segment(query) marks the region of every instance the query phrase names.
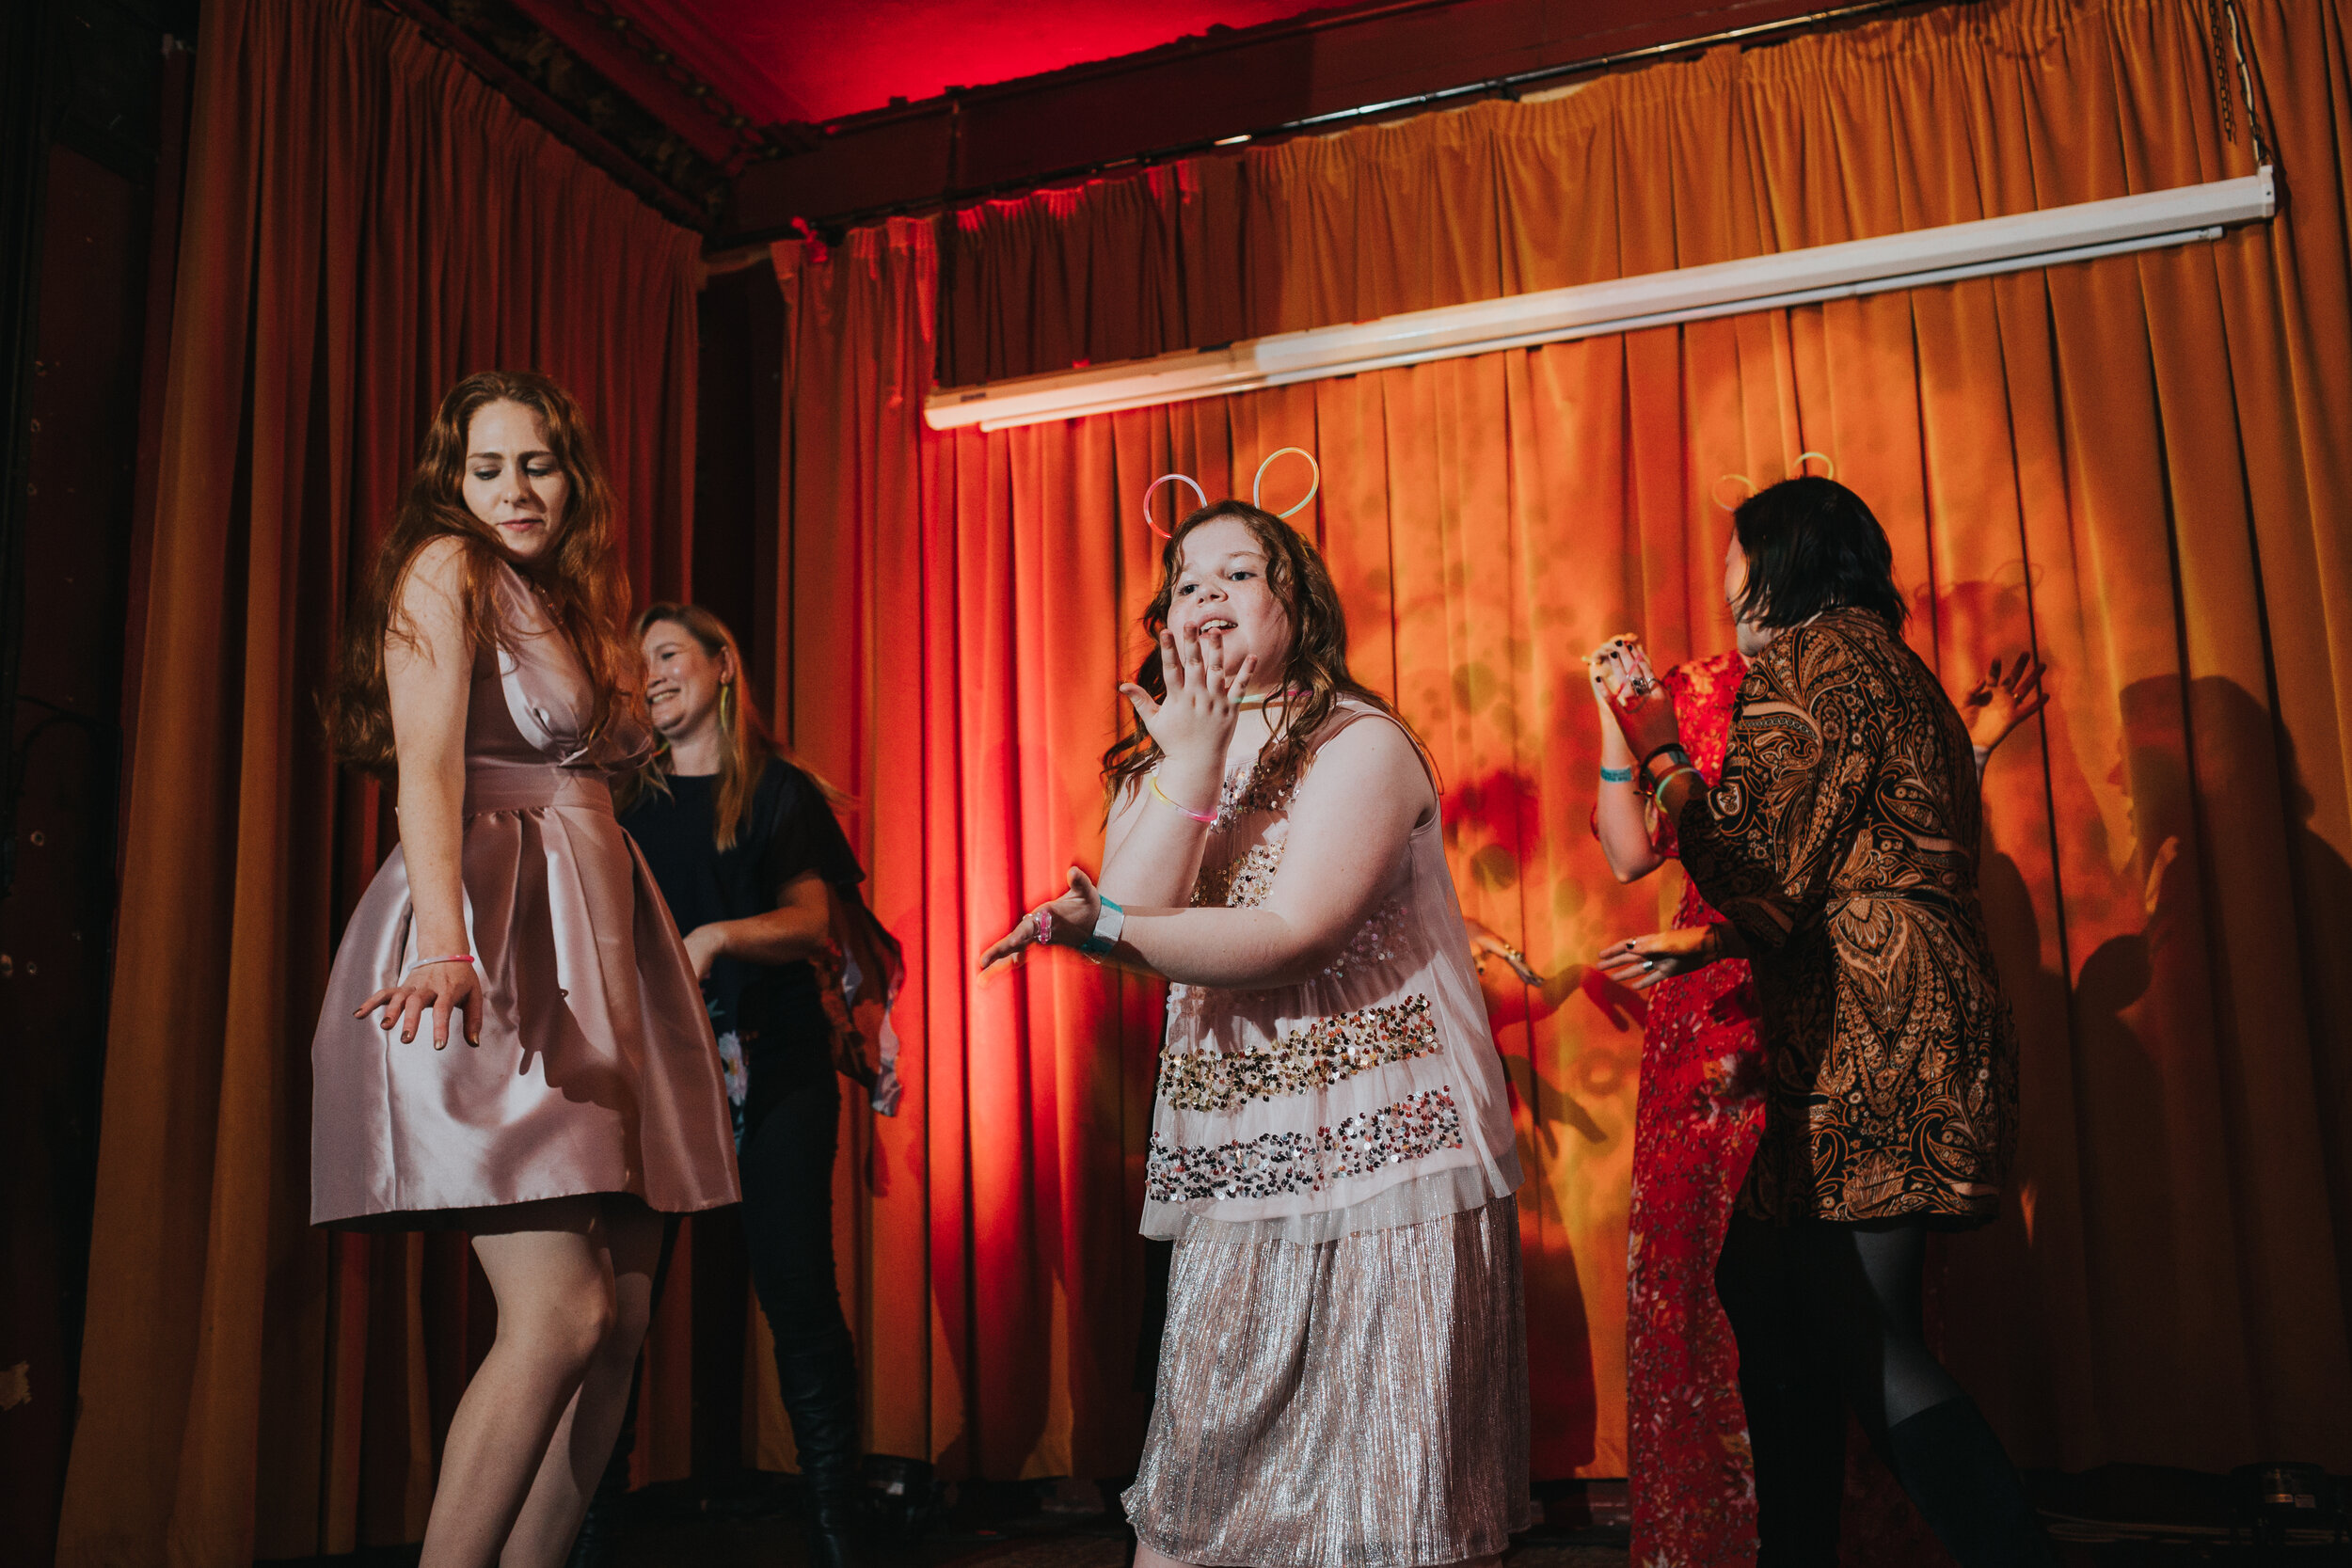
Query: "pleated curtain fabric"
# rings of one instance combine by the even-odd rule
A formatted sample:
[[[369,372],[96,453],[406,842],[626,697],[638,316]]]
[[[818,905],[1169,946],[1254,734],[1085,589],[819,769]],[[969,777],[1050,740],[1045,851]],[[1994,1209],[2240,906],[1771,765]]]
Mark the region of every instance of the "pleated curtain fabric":
[[[1138,509],[1145,484],[1172,468],[1245,498],[1261,456],[1294,443],[1320,457],[1324,488],[1309,512],[1350,611],[1356,671],[1400,702],[1444,772],[1448,848],[1466,909],[1556,978],[1540,992],[1487,982],[1533,1176],[1522,1199],[1539,1477],[1623,1474],[1626,1214],[1641,1008],[1585,967],[1605,942],[1667,923],[1672,886],[1617,887],[1588,834],[1598,733],[1578,655],[1617,631],[1640,630],[1663,661],[1724,649],[1724,498],[1820,451],[1886,524],[1916,613],[1910,636],[1953,690],[2029,645],[2051,663],[2057,704],[1992,765],[1984,893],[2024,1040],[2023,1148],[2003,1220],[1942,1248],[1934,1311],[1952,1364],[2030,1465],[2140,1462],[2215,1469],[2278,1453],[2351,1465],[2352,1095],[2352,649],[2336,626],[2352,592],[2352,68],[2342,0],[2250,0],[2240,8],[2261,119],[2286,191],[2280,216],[2208,244],[1001,433],[924,431],[929,388],[2233,177],[2254,168],[2248,111],[2202,0],[1995,0],[1605,76],[1540,102],[1485,104],[914,222],[774,248],[787,318],[779,689],[796,745],[859,791],[878,911],[909,942],[907,1116],[882,1131],[841,1214],[859,1238],[853,1291],[877,1446],[979,1476],[1114,1475],[1133,1466],[1141,1253],[1134,1235],[1157,1021],[1151,987],[1070,960],[976,979],[976,951],[1100,851],[1099,753],[1113,736],[1158,558]],[[1304,492],[1303,464],[1265,476],[1278,508]]]
[[[558,142],[409,24],[358,0],[208,0],[203,12],[146,621],[133,631],[140,659],[81,1403],[64,1505],[60,1564],[229,1566],[419,1537],[440,1431],[491,1326],[460,1237],[329,1237],[308,1227],[309,1044],[336,931],[390,842],[382,793],[333,767],[316,705],[344,609],[441,392],[464,373],[485,368],[545,369],[582,399],[620,497],[630,567],[640,593],[683,593],[691,518],[698,237],[667,223]]]

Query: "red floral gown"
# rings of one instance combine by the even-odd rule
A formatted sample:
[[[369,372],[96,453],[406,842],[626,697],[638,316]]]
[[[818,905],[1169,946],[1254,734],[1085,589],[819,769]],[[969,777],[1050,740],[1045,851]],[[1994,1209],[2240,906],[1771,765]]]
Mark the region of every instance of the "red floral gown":
[[[1760,1136],[1763,1111],[1759,1006],[1746,962],[1726,959],[1651,989],[1640,1069],[1629,1227],[1628,1396],[1632,1568],[1708,1568],[1755,1562],[1756,1547],[1755,1489],[1734,1338],[1713,1290],[1713,1272],[1735,1198]],[[1722,769],[1747,662],[1731,652],[1676,667],[1661,677],[1675,699],[1684,746],[1710,787]],[[1687,881],[1674,925],[1679,929],[1724,920]],[[1660,851],[1675,854],[1671,825],[1657,828]]]

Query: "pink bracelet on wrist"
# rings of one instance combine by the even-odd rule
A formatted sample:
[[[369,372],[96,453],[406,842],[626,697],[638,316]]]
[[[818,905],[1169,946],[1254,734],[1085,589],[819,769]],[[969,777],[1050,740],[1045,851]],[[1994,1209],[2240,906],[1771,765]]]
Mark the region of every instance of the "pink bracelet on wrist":
[[[409,968],[408,973],[413,974],[415,970],[434,964],[447,962],[457,962],[471,965],[477,961],[473,955],[461,953],[417,960]]]
[[[1185,806],[1169,796],[1161,785],[1155,772],[1152,777],[1152,787],[1162,801],[1181,814],[1200,823],[1214,825],[1218,819],[1218,814],[1214,811],[1203,813]]]

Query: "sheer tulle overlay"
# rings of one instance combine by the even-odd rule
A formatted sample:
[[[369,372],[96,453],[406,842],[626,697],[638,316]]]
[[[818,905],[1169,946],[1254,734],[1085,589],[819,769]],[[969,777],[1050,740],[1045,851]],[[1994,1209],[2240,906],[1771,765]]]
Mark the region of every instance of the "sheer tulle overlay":
[[[405,858],[395,848],[357,908],[337,953],[313,1045],[312,1222],[416,1227],[462,1222],[469,1209],[589,1193],[632,1193],[657,1211],[688,1212],[736,1201],[738,1187],[719,1059],[693,971],[648,869],[614,817],[606,779],[642,755],[646,737],[633,726],[588,738],[589,687],[566,642],[549,627],[521,578],[505,572],[500,589],[512,648],[482,651],[475,665],[467,728],[468,782],[462,874],[469,941],[487,996],[476,1047],[456,1037],[437,1053],[423,1029],[411,1043],[352,1012],[422,956],[417,949]]]

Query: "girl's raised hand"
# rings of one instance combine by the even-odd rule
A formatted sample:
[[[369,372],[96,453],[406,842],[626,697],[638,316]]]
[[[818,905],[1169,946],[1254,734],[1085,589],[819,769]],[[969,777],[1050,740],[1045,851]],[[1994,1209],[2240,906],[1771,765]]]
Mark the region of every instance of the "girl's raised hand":
[[[1164,695],[1155,701],[1142,687],[1130,682],[1119,687],[1165,756],[1177,765],[1202,768],[1214,775],[1219,772],[1240,712],[1239,705],[1257,668],[1256,655],[1247,656],[1234,670],[1226,668],[1221,634],[1205,635],[1162,627],[1160,642]]]

